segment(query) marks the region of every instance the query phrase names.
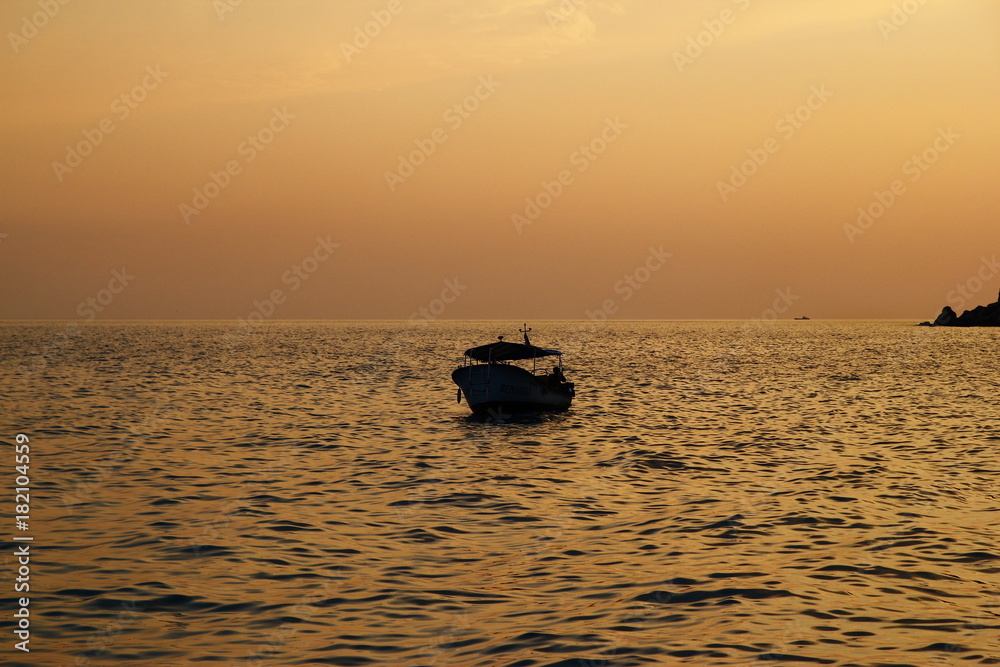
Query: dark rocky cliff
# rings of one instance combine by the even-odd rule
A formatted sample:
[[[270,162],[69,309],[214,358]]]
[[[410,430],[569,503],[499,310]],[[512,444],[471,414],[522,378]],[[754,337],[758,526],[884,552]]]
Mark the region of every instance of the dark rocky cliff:
[[[957,326],[961,327],[978,326],[1000,326],[1000,302],[995,302],[986,306],[979,306],[971,310],[964,311],[961,315],[957,315],[951,307],[946,306],[938,317],[932,322],[922,322],[920,326]]]

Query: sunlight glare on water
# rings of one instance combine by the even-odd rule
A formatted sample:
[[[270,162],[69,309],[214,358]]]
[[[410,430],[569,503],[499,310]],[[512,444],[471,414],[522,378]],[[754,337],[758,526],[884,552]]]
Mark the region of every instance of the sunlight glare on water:
[[[233,323],[105,323],[71,330],[54,323],[9,323],[2,326],[5,443],[20,431],[31,437],[34,522],[32,612],[37,648],[14,665],[454,665],[557,666],[830,664],[843,666],[1000,664],[1000,500],[997,495],[1000,401],[996,330],[921,328],[894,322],[782,322],[765,325],[707,322],[532,323],[534,344],[562,349],[578,394],[568,413],[472,419],[449,377],[465,348],[515,334],[519,325],[502,322],[286,322],[240,332]]]

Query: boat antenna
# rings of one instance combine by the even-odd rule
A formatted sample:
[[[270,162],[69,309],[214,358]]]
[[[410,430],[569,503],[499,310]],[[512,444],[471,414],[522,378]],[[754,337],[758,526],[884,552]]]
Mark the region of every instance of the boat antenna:
[[[524,340],[525,345],[531,345],[528,334],[532,329],[528,327],[525,322],[524,328],[518,330],[523,334]]]

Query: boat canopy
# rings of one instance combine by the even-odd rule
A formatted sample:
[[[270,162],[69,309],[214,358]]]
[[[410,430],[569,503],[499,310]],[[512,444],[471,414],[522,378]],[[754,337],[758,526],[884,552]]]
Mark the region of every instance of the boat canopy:
[[[465,351],[465,355],[477,361],[483,362],[496,361],[509,361],[561,355],[561,351],[542,348],[530,345],[501,341],[471,348]]]

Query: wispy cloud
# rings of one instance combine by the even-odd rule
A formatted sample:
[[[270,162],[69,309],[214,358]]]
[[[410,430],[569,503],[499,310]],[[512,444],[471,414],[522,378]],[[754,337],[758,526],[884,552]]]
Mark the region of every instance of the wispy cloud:
[[[623,13],[623,3],[607,0],[564,2],[557,0],[485,0],[471,4],[460,0],[430,1],[409,5],[373,43],[355,72],[346,69],[330,81],[336,87],[384,87],[392,82],[402,84],[452,75],[477,74],[487,71],[529,66],[585,50],[600,34],[601,14]]]

